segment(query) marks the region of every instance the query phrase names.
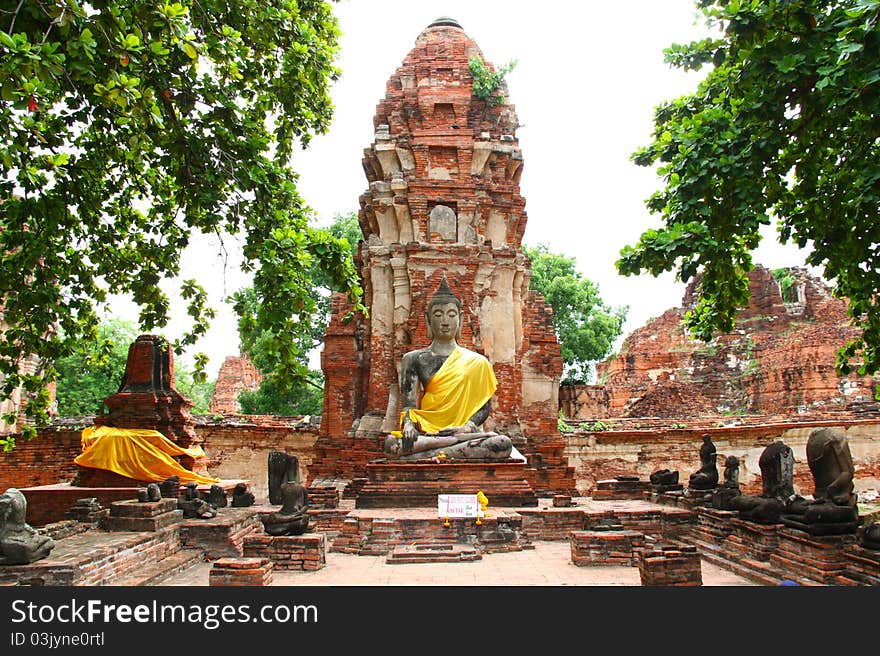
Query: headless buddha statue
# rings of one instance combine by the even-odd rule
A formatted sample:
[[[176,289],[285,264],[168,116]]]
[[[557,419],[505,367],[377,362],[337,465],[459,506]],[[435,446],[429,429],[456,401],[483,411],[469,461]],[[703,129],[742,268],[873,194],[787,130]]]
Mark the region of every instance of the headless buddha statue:
[[[427,459],[442,457],[470,460],[504,460],[511,454],[512,444],[509,437],[490,432],[480,432],[480,428],[489,415],[491,398],[497,388],[497,381],[489,361],[483,356],[458,345],[462,321],[461,303],[451,292],[444,276],[437,291],[427,304],[425,315],[431,344],[427,347],[406,353],[402,359],[400,382],[402,401],[399,429],[386,438],[382,449],[390,457],[404,460]],[[423,392],[419,401],[419,390]]]
[[[845,433],[829,428],[816,428],[811,431],[806,446],[807,460],[815,485],[813,500],[808,500],[797,495],[790,498],[782,515],[782,522],[787,526],[808,532],[813,535],[831,535],[856,533],[858,526],[857,496],[854,492],[854,465]]]

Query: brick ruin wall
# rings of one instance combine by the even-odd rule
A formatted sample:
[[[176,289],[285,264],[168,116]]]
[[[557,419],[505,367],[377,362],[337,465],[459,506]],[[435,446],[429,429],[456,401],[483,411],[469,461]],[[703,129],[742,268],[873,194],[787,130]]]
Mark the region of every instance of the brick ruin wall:
[[[560,404],[565,417],[590,422],[612,418],[661,417],[678,419],[716,417],[724,419],[755,415],[772,420],[850,418],[880,410],[874,400],[875,382],[871,376],[839,376],[835,370],[835,352],[857,333],[847,317],[847,301],[832,297],[830,287],[800,268],[786,270],[792,282],[790,302],[784,302],[779,284],[768,269],[758,266],[750,274],[751,299],[748,307],[741,310],[732,333],[719,335],[708,343],[692,339],[686,334],[682,317],[695,303],[695,284],[689,285],[680,308],[671,309],[626,337],[619,354],[597,366],[599,385],[563,386],[560,391]]]

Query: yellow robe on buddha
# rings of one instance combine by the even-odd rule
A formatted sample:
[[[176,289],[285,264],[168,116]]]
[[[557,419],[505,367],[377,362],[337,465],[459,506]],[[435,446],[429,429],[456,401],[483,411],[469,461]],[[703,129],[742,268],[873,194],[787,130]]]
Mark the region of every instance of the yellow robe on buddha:
[[[422,434],[435,434],[446,428],[462,426],[492,397],[497,388],[497,380],[491,365],[485,357],[475,352],[457,346],[427,384],[419,409],[409,410],[410,417]],[[399,424],[402,429],[406,413],[401,411]],[[401,436],[399,431],[395,431],[395,435]]]
[[[205,457],[204,451],[198,446],[185,449],[168,439],[159,431],[144,429],[128,429],[105,426],[86,427],[81,434],[82,453],[73,460],[79,466],[108,470],[142,482],[161,482],[174,475],[178,476],[181,483],[195,482],[199,484],[218,483],[218,479],[202,476],[182,467],[172,456],[187,455],[193,458]]]

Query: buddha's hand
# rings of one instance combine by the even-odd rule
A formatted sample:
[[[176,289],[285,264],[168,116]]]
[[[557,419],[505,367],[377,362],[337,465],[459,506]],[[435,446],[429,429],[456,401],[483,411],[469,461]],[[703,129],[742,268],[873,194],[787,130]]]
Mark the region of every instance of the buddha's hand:
[[[402,430],[401,447],[401,453],[406,454],[411,453],[415,442],[419,435],[419,432],[412,420],[407,417],[404,422]]]
[[[445,436],[460,434],[475,433],[478,429],[475,423],[469,420],[465,425],[446,428],[438,432],[438,435]]]

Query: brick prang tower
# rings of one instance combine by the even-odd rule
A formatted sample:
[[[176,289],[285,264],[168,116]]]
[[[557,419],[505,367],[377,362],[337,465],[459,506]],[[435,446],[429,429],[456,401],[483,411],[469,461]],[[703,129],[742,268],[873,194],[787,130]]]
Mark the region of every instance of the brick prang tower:
[[[512,103],[491,104],[474,96],[468,60],[484,56],[455,20],[442,17],[427,27],[388,82],[374,119],[375,139],[362,158],[369,188],[360,198],[359,222],[364,236],[357,260],[370,316],[343,320],[349,309],[343,296],[336,295],[321,357],[326,382],[322,426],[311,471],[313,485],[320,481],[362,478],[366,462],[381,456],[381,439],[397,426],[400,409],[399,368],[404,353],[428,344],[424,307],[445,274],[452,290],[461,301],[464,318],[461,345],[484,354],[491,361],[499,384],[485,428],[509,435],[528,460],[531,481],[537,494],[576,493],[573,470],[563,456],[564,442],[557,429],[558,391],[563,364],[552,324],[552,310],[530,286],[530,264],[520,247],[526,223],[525,202],[518,189],[524,162],[515,133],[519,123]],[[506,84],[496,92],[507,98]]]

